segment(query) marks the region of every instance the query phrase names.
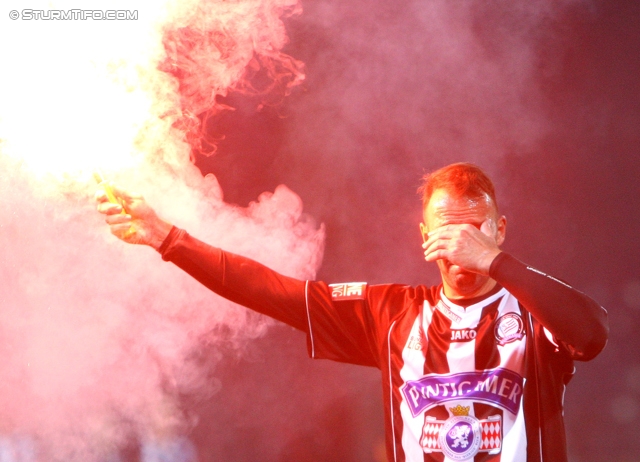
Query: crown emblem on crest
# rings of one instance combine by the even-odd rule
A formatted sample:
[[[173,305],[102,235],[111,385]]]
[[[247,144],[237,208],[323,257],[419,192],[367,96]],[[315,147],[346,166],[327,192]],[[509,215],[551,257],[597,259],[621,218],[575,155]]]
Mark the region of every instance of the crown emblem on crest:
[[[458,404],[456,407],[449,408],[449,409],[453,415],[458,416],[465,416],[469,415],[469,412],[470,406],[465,407]]]

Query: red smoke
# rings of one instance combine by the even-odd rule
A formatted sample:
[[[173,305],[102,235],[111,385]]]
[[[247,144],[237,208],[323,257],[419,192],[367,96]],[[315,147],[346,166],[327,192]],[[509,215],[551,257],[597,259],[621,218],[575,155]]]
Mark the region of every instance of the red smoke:
[[[217,101],[218,96],[225,96],[232,91],[261,97],[263,104],[278,103],[296,85],[304,80],[303,63],[282,52],[282,47],[287,43],[287,36],[280,18],[301,12],[296,0],[278,0],[271,2],[241,2],[231,7],[246,11],[246,16],[236,14],[230,19],[227,5],[212,1],[202,1],[202,9],[221,13],[219,17],[198,14],[190,17],[187,21],[168,25],[164,31],[163,44],[167,55],[159,68],[175,77],[178,81],[181,115],[174,125],[185,132],[189,143],[196,153],[210,155],[215,152],[215,140],[207,136],[207,121],[224,111],[234,109]]]

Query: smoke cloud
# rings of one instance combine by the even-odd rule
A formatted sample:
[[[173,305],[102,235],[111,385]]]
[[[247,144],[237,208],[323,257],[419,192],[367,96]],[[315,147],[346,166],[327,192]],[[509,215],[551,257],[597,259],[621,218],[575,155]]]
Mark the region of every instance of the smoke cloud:
[[[125,10],[135,19],[115,21],[50,19],[52,10],[65,12],[78,6],[68,2],[32,2],[28,7],[39,15],[37,20],[24,20],[24,5],[13,4],[23,16],[0,26],[1,57],[6,79],[0,92],[0,192],[0,340],[0,432],[10,442],[6,454],[17,452],[22,440],[29,450],[20,460],[98,461],[114,457],[133,440],[161,441],[183,433],[195,423],[179,406],[184,396],[211,396],[220,384],[211,374],[223,351],[242,350],[247,340],[262,335],[270,322],[212,294],[149,249],[125,245],[110,235],[93,202],[92,170],[102,168],[113,182],[142,193],[161,214],[204,240],[234,252],[247,255],[283,273],[301,278],[312,278],[321,262],[324,231],[303,214],[300,198],[284,185],[262,195],[246,209],[224,203],[222,190],[213,175],[204,176],[190,163],[191,143],[198,144],[199,115],[220,110],[215,98],[232,89],[244,91],[255,86],[249,78],[266,68],[261,82],[273,82],[254,92],[285,94],[302,77],[301,64],[279,51],[286,42],[281,16],[296,10],[296,2],[224,2],[202,1],[157,3],[83,3],[83,8]],[[202,345],[209,345],[206,359],[197,354]]]
[[[337,276],[360,281],[373,267],[382,272],[373,277],[380,282],[395,280],[409,260],[415,268],[409,283],[424,283],[424,266],[417,249],[420,242],[417,224],[422,218],[416,191],[423,172],[462,160],[479,164],[495,178],[499,190],[510,187],[504,175],[524,159],[536,157],[556,130],[545,80],[559,73],[562,49],[548,50],[545,44],[554,42],[566,14],[591,14],[587,3],[568,0],[563,2],[491,3],[480,2],[418,1],[403,2],[402,8],[382,2],[317,2],[307,5],[303,17],[293,19],[291,50],[307,64],[306,92],[289,101],[283,147],[274,157],[274,171],[302,196],[312,213],[335,229],[347,228],[350,221],[363,222],[363,215],[376,216],[367,233],[356,232],[339,240],[330,231],[328,245],[340,247],[335,252],[352,265]],[[414,241],[415,248],[394,256],[384,253],[391,233],[391,240]],[[335,259],[327,259],[322,271],[337,271]],[[501,204],[509,211],[511,196],[501,193]],[[337,187],[320,190],[328,175]],[[379,263],[387,260],[390,266],[384,270]],[[354,207],[367,202],[366,211]],[[431,281],[437,281],[438,275],[431,273]],[[342,206],[333,205],[345,198]]]

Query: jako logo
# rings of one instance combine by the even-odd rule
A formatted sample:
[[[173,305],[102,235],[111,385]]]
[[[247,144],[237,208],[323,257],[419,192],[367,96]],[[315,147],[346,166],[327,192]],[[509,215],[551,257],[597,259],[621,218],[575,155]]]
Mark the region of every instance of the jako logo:
[[[452,329],[451,334],[451,341],[461,341],[461,342],[473,340],[477,337],[477,333],[475,329]]]

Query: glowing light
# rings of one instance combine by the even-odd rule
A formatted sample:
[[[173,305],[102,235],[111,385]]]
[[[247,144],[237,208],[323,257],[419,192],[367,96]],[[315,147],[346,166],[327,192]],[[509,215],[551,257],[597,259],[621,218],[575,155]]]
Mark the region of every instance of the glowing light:
[[[110,169],[116,167],[130,167],[138,153],[134,142],[144,123],[153,114],[154,96],[143,89],[136,68],[147,68],[153,64],[153,57],[148,51],[152,45],[152,37],[158,36],[156,23],[159,18],[148,15],[153,10],[149,8],[139,21],[41,20],[6,20],[0,29],[4,67],[15,72],[4,72],[4,84],[0,92],[0,137],[3,141],[2,152],[25,161],[33,171],[40,173],[49,172],[58,175],[87,171],[98,164]],[[74,8],[69,2],[57,3],[33,1],[29,5],[33,10],[66,9]],[[97,2],[86,3],[85,7],[96,6]],[[25,7],[13,5],[17,11]]]
[[[241,82],[249,64],[251,69],[264,67],[272,83],[267,89],[280,85],[282,93],[302,79],[301,64],[279,51],[287,40],[280,15],[297,10],[295,0],[253,0],[230,2],[206,0],[174,1],[162,2],[109,2],[109,9],[136,12],[134,20],[5,20],[0,32],[0,39],[4,68],[14,72],[3,72],[4,85],[0,88],[0,137],[3,141],[2,152],[26,161],[34,171],[58,174],[85,172],[99,165],[108,170],[137,166],[145,156],[152,155],[182,161],[187,148],[181,144],[186,134],[171,128],[181,128],[189,132],[190,140],[197,145],[199,132],[196,116],[206,112],[223,110],[214,98],[235,87],[249,92],[250,82]],[[71,10],[78,7],[74,2],[33,1],[28,5],[34,11]],[[83,2],[83,8],[104,9],[102,2]],[[9,7],[24,12],[21,2],[14,2]]]

